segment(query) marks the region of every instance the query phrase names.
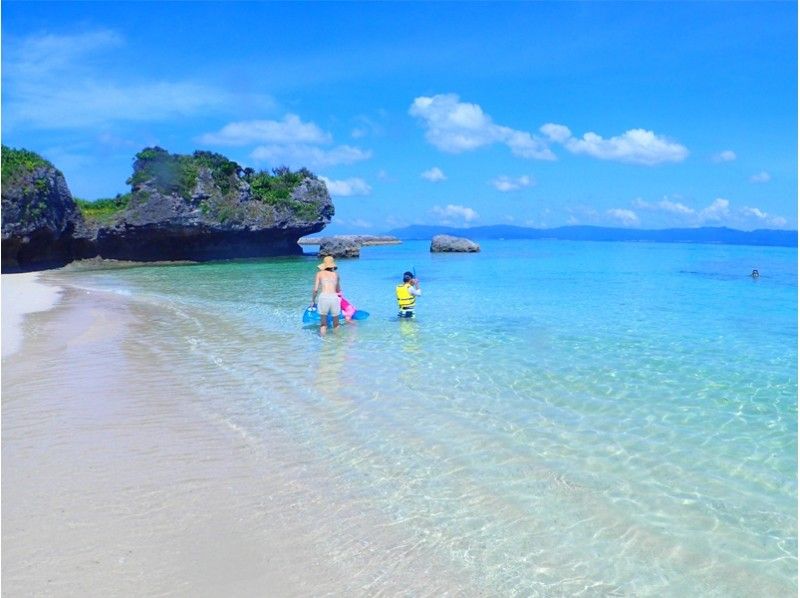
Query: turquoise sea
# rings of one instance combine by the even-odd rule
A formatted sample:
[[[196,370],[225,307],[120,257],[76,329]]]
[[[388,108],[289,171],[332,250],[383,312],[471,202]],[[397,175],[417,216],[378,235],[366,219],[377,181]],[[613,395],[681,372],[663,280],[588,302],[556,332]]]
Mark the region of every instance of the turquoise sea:
[[[404,537],[402,555],[427,554],[459,580],[453,595],[795,596],[797,591],[797,250],[790,248],[674,244],[483,240],[480,254],[430,254],[427,241],[363,248],[360,259],[338,260],[345,297],[371,317],[323,337],[301,324],[319,259],[313,256],[193,265],[151,266],[60,273],[62,280],[81,288],[112,291],[147,306],[151,316],[139,348],[180,372],[200,412],[269,449],[289,442],[305,465],[291,473],[324,486],[332,504],[359,504],[355,514],[337,518],[335,507],[321,525],[329,553],[344,559],[355,549],[352,531],[370,522],[378,548],[384,530]],[[393,287],[406,269],[415,269],[424,291],[415,321],[397,321]],[[389,578],[400,554],[396,546],[382,557]],[[381,595],[382,578],[361,587],[365,594]]]

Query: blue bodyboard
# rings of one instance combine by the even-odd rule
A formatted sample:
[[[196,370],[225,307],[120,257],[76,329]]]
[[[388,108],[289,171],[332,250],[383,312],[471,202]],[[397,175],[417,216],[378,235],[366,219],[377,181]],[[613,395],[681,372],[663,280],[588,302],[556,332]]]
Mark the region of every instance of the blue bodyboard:
[[[316,307],[308,307],[304,312],[302,318],[303,324],[319,324],[320,320],[320,317]],[[363,310],[356,310],[351,319],[354,320],[363,320],[369,317],[369,313]],[[332,316],[328,315],[328,324],[332,326],[333,320]],[[340,315],[340,323],[344,322],[344,316]]]

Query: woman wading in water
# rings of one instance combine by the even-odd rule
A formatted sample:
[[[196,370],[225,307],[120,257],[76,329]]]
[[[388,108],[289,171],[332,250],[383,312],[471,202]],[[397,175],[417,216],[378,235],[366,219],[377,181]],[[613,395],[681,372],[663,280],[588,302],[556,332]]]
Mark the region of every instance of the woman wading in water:
[[[341,292],[340,280],[334,259],[330,256],[325,256],[322,263],[318,267],[312,292],[311,307],[316,303],[318,313],[320,317],[320,335],[326,334],[329,313],[332,317],[334,329],[338,327],[341,310],[339,293]]]

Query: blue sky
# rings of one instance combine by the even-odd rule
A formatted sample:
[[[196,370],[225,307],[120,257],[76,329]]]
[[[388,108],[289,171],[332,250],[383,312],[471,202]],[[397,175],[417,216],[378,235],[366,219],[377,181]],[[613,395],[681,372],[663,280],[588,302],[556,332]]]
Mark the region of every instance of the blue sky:
[[[209,149],[255,169],[305,166],[326,180],[337,210],[329,232],[377,233],[410,224],[557,226],[575,224],[646,228],[725,226],[742,229],[797,227],[797,5],[793,2],[626,3],[622,2],[503,3],[2,2],[2,143],[37,151],[62,170],[74,196],[92,200],[126,192],[135,152],[156,144],[175,154]]]

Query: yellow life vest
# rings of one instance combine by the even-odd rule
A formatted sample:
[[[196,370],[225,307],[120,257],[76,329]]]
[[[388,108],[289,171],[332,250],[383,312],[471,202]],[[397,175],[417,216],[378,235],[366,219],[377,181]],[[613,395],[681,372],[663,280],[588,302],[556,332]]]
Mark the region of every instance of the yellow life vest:
[[[396,290],[396,295],[399,309],[414,309],[416,297],[409,292],[410,282],[397,285]]]

